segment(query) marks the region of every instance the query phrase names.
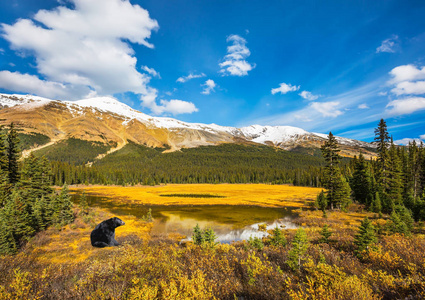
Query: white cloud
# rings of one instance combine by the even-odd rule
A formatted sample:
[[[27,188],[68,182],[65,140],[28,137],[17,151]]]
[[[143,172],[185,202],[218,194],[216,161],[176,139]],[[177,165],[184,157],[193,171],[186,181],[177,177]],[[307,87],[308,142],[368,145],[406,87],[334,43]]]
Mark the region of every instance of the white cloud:
[[[378,95],[380,96],[384,96],[388,95],[388,92],[379,92]]]
[[[404,115],[413,113],[417,111],[425,109],[425,98],[420,96],[411,96],[414,95],[425,95],[425,67],[420,68],[410,64],[399,66],[391,70],[389,74],[393,77],[388,82],[389,84],[395,86],[391,89],[391,93],[397,96],[405,95],[404,97],[390,101],[386,106],[388,114],[392,116],[399,115]]]
[[[392,116],[410,114],[420,110],[425,110],[425,97],[413,96],[411,95],[425,95],[425,67],[421,68],[411,64],[396,67],[390,71],[391,79],[387,82],[393,86],[391,93],[397,96],[405,95],[404,97],[390,101],[385,108],[387,108],[386,112]]]
[[[307,100],[312,101],[316,100],[320,97],[317,95],[313,95],[311,92],[307,91],[302,91],[299,95],[303,98]]]
[[[147,67],[148,66],[142,66],[141,69],[143,70],[154,77],[156,77],[160,79],[161,79],[160,73],[155,70],[155,69]]]
[[[392,89],[391,92],[397,95],[403,95],[414,94],[416,95],[425,94],[425,81],[418,81],[414,82],[408,81],[404,81],[398,83],[395,88]]]
[[[170,113],[174,115],[181,114],[197,112],[198,110],[196,107],[193,103],[175,99],[167,101],[168,100],[161,100],[161,107],[160,105],[162,112],[160,113]]]
[[[345,92],[331,96],[327,95],[322,102],[338,102],[340,105],[332,107],[323,113],[319,113],[317,108],[322,109],[324,107],[312,106],[316,102],[309,102],[302,106],[296,105],[291,106],[293,109],[284,113],[272,112],[267,116],[247,116],[245,121],[237,124],[242,127],[251,124],[276,125],[300,127],[308,131],[322,132],[337,131],[343,131],[345,128],[358,126],[361,119],[364,124],[373,124],[372,129],[368,134],[371,136],[362,136],[358,135],[359,138],[373,138],[373,130],[376,120],[382,117],[382,109],[388,102],[385,97],[377,97],[378,92],[382,89],[382,80],[380,78],[367,84]],[[373,103],[373,107],[369,109],[354,109],[363,103]],[[347,108],[350,109],[349,113],[350,117],[345,117]],[[329,115],[336,116],[336,118],[332,118],[324,115]]]
[[[370,107],[368,105],[363,103],[363,104],[358,105],[358,108],[361,109],[367,109]]]
[[[137,59],[134,55],[134,51],[126,41],[154,48],[147,40],[151,36],[151,32],[158,29],[158,22],[150,18],[148,11],[137,5],[133,5],[127,0],[69,0],[74,6],[73,10],[62,5],[52,10],[40,10],[34,16],[34,21],[27,19],[20,19],[13,25],[2,24],[3,37],[11,43],[11,48],[25,54],[35,56],[38,73],[50,82],[54,82],[79,89],[89,87],[100,95],[107,95],[125,92],[132,92],[146,96],[149,92],[148,84],[151,77],[136,70]],[[72,93],[68,93],[60,98],[72,98]]]
[[[325,117],[336,117],[343,114],[343,112],[342,111],[337,109],[337,108],[340,104],[339,102],[335,101],[331,101],[329,102],[315,102],[311,103],[311,107],[322,114]]]
[[[204,86],[204,91],[203,89],[202,94],[204,94],[208,95],[213,91],[216,86],[216,84],[213,80],[209,79],[206,82],[200,86]]]
[[[376,53],[385,52],[389,53],[393,53],[396,52],[396,49],[398,41],[398,37],[399,36],[395,35],[383,41],[380,46],[376,48]]]
[[[93,95],[89,88],[85,86],[76,86],[44,80],[42,80],[38,77],[34,75],[22,74],[18,72],[0,71],[0,88],[13,91],[33,94],[48,98],[57,99],[62,99],[67,98],[70,100],[75,100],[83,98],[84,96]]]
[[[276,88],[272,89],[271,92],[273,95],[277,93],[285,94],[289,92],[296,91],[300,89],[300,86],[294,86],[290,84],[283,83],[282,82],[278,88]]]
[[[140,98],[142,103],[141,103],[143,107],[149,108],[154,114],[159,114],[161,113],[161,109],[159,109],[157,103],[156,104],[156,99],[158,95],[158,90],[153,88],[148,88],[146,93],[142,95],[141,96]]]
[[[246,46],[246,40],[238,35],[230,35],[226,41],[234,43],[232,45],[227,47],[227,54],[224,58],[223,62],[219,64],[220,68],[221,68],[220,72],[224,75],[231,76],[244,76],[248,75],[248,72],[255,68],[255,64],[248,63],[245,59],[251,55],[249,50]]]
[[[141,96],[142,106],[150,109],[153,113],[157,115],[164,114],[169,114],[176,115],[180,114],[197,112],[198,110],[195,105],[191,102],[180,100],[175,99],[171,100],[160,100],[160,105],[156,104],[156,99],[158,95],[158,91],[153,88],[149,88],[146,94]]]
[[[418,144],[419,144],[421,143],[421,139],[415,138],[402,138],[404,139],[396,140],[395,139],[394,144],[399,145],[408,145],[410,143],[414,141]]]
[[[423,140],[425,140],[425,134],[421,135],[420,134],[420,139]]]
[[[206,77],[206,74],[202,73],[198,74],[193,74],[191,73],[187,76],[183,76],[178,78],[176,81],[177,82],[183,83],[188,81],[192,79]]]
[[[419,68],[413,65],[409,64],[410,65],[405,65],[399,66],[395,68],[390,71],[390,75],[393,77],[390,81],[391,84],[395,84],[400,82],[421,80],[425,79],[425,67]]]
[[[394,100],[387,104],[387,111],[389,115],[399,115],[410,114],[420,110],[424,110],[425,108],[425,98],[421,97],[412,97],[410,98],[400,99]]]

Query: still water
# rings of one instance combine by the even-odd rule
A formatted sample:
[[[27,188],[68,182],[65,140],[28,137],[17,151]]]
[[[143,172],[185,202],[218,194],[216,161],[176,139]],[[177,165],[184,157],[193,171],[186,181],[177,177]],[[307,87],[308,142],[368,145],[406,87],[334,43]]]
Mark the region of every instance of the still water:
[[[129,203],[121,202],[120,199],[115,199],[90,195],[86,195],[91,206],[96,206],[107,209],[114,213],[121,215],[132,215],[140,218],[146,215],[146,214],[151,207],[154,223],[151,234],[159,234],[178,233],[186,236],[190,239],[194,227],[198,224],[202,230],[209,227],[214,230],[217,236],[217,241],[224,243],[229,243],[233,241],[246,240],[252,237],[262,237],[268,234],[257,229],[260,224],[266,224],[268,229],[273,229],[277,226],[281,228],[293,229],[298,227],[291,221],[297,216],[290,208],[268,208],[249,206],[229,206],[225,205],[197,206],[149,206],[133,203]],[[79,197],[78,193],[73,196],[74,202],[78,203]]]

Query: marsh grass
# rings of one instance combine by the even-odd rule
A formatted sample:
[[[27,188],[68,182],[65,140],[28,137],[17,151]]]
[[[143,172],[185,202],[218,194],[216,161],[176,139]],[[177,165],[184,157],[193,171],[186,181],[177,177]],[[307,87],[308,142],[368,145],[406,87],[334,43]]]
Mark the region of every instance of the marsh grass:
[[[317,195],[322,189],[318,188],[302,187],[287,185],[247,184],[168,184],[170,185],[125,187],[119,186],[88,186],[70,187],[70,192],[75,193],[80,193],[84,191],[88,196],[91,195],[100,197],[104,197],[106,201],[125,203],[149,205],[242,205],[268,207],[309,207],[309,204],[315,200]],[[211,197],[205,198],[181,197],[165,196],[168,195],[190,195],[218,195],[224,197]]]
[[[263,238],[264,247],[255,248],[242,241],[231,244],[219,244],[212,248],[197,246],[189,242],[181,246],[178,241],[183,237],[163,234],[150,235],[150,224],[129,216],[117,215],[127,223],[116,230],[117,238],[122,246],[98,249],[90,246],[89,235],[94,225],[112,216],[109,211],[96,208],[92,210],[91,220],[87,223],[80,215],[72,224],[60,230],[53,228],[37,234],[16,256],[0,256],[0,299],[333,299],[425,299],[425,237],[419,233],[409,236],[388,234],[383,225],[376,251],[371,252],[360,261],[355,254],[353,240],[361,220],[366,215],[376,224],[387,221],[363,211],[361,207],[353,206],[349,213],[330,211],[327,218],[323,218],[320,211],[302,210],[296,222],[303,225],[310,243],[300,269],[295,272],[288,266],[287,262],[296,230],[281,230],[287,241],[286,245],[272,246],[268,238]],[[332,229],[331,242],[320,243],[320,231],[325,223]]]
[[[210,194],[161,194],[158,196],[163,197],[176,197],[193,198],[226,198],[226,196]]]

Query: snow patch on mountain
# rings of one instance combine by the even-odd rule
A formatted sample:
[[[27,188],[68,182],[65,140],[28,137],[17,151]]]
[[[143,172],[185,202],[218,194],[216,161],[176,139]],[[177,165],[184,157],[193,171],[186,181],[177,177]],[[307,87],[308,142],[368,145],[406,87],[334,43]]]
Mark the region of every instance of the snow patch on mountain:
[[[246,127],[240,128],[240,130],[247,138],[251,139],[251,141],[264,144],[264,143],[269,141],[274,143],[274,144],[287,142],[295,140],[298,137],[309,134],[308,132],[300,128],[289,126],[267,126],[253,125]]]
[[[52,100],[41,97],[29,95],[7,94],[0,94],[0,105],[3,107],[12,107],[25,104],[27,109],[35,108],[44,105],[54,100]]]
[[[315,136],[320,139],[328,139],[327,134],[315,133],[310,133],[300,128],[289,126],[267,126],[255,125],[239,128],[222,126],[215,124],[189,123],[166,117],[152,117],[136,110],[112,97],[98,97],[73,101],[66,101],[52,100],[40,97],[29,95],[16,95],[0,94],[0,105],[4,107],[11,107],[19,105],[23,105],[24,109],[29,109],[45,105],[51,102],[56,102],[64,103],[72,114],[74,116],[83,114],[86,109],[91,108],[94,114],[96,111],[112,113],[121,116],[124,120],[122,124],[126,125],[132,120],[137,120],[152,128],[164,128],[173,131],[178,131],[182,129],[199,130],[205,131],[214,134],[226,134],[235,137],[241,137],[254,142],[264,144],[271,141],[274,145],[288,143],[297,141],[300,137],[307,136]],[[369,147],[374,147],[374,145],[364,142],[340,137],[336,137],[338,143],[352,146]]]

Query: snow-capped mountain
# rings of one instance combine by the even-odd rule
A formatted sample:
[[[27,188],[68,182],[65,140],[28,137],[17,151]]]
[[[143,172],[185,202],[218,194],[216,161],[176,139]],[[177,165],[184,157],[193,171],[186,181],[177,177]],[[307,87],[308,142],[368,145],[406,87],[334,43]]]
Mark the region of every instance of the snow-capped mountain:
[[[242,128],[228,127],[212,124],[191,123],[183,122],[173,118],[153,117],[138,111],[111,97],[100,97],[75,101],[61,101],[26,95],[16,95],[0,94],[0,121],[3,125],[13,122],[26,133],[36,133],[48,136],[54,144],[54,142],[71,137],[92,141],[115,144],[120,148],[129,141],[153,147],[169,146],[171,151],[186,147],[196,147],[202,145],[216,145],[221,143],[248,142],[268,145],[290,150],[297,147],[303,147],[318,148],[327,138],[326,134],[310,133],[300,128],[288,126],[266,126],[254,125]],[[342,145],[343,154],[350,155],[351,152],[358,152],[353,148],[374,148],[372,144],[360,141],[337,137],[338,142]]]

